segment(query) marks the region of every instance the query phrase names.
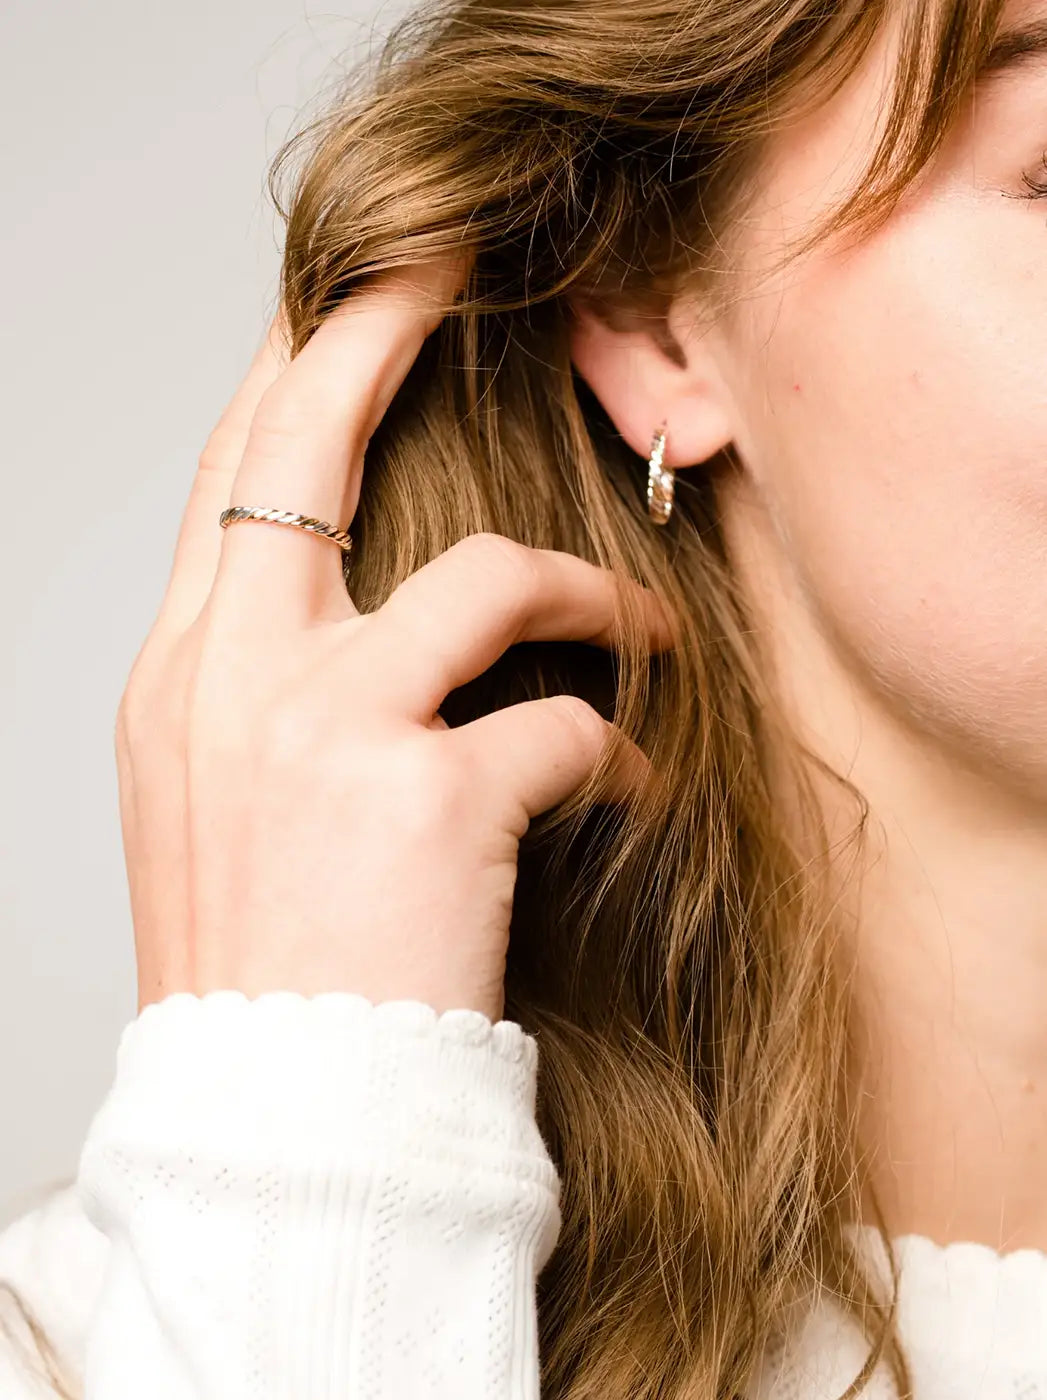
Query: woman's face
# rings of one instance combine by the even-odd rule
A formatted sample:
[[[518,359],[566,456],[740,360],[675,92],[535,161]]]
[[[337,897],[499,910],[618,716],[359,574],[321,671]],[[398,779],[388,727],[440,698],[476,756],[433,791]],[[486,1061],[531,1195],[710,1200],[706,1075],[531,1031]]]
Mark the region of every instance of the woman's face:
[[[689,325],[684,304],[673,308],[672,330],[706,359],[745,470],[724,497],[728,531],[766,605],[788,630],[800,666],[811,642],[897,722],[945,744],[951,754],[1047,795],[1047,200],[1023,198],[1023,171],[1047,180],[1047,58],[1047,52],[988,78],[935,161],[882,230],[849,248],[826,245],[742,301],[707,337]],[[828,106],[776,138],[758,206],[743,231],[742,252],[755,269],[845,190],[870,152],[896,34],[887,28],[862,69]],[[1003,25],[1047,20],[1047,3],[1010,5]],[[807,675],[793,677],[800,688],[828,680],[821,661],[810,656]]]

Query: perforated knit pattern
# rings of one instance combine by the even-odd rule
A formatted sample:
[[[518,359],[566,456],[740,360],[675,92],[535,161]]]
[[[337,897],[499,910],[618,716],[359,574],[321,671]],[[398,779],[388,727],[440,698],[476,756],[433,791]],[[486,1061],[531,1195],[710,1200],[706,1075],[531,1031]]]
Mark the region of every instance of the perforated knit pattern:
[[[85,1359],[87,1377],[104,1399],[152,1393],[150,1374],[159,1367],[179,1380],[173,1396],[284,1400],[455,1395],[463,1400],[536,1393],[535,1277],[559,1230],[558,1179],[534,1120],[537,1046],[514,1022],[492,1023],[478,1011],[454,1010],[440,1015],[419,1001],[373,1003],[357,995],[270,993],[252,1000],[232,991],[201,997],[175,996],[146,1009],[121,1037],[116,1082],[93,1122],[81,1157],[79,1185],[87,1216],[113,1241],[113,1274],[132,1259],[135,1288],[156,1310],[150,1349],[114,1357],[111,1331],[101,1346],[89,1335]]]
[[[535,1283],[560,1230],[559,1181],[534,1119],[538,1044],[516,1025],[463,1010],[442,1013],[416,1001],[373,1003],[352,994],[243,996],[219,991],[203,998],[176,995],[145,1010],[120,1038],[115,1083],[87,1133],[76,1189],[60,1193],[0,1234],[0,1276],[14,1280],[85,1381],[86,1400],[482,1400],[539,1400]],[[901,1328],[921,1400],[1047,1400],[1047,1255],[1028,1250],[1001,1256],[981,1246],[938,1247],[912,1236],[902,1242]],[[830,1300],[799,1314],[784,1341],[769,1353],[751,1400],[838,1400],[862,1365],[865,1344]],[[37,1395],[0,1351],[0,1397],[15,1400]],[[895,1400],[883,1368],[867,1393],[868,1400]],[[867,1231],[862,1237],[877,1265],[877,1240]]]

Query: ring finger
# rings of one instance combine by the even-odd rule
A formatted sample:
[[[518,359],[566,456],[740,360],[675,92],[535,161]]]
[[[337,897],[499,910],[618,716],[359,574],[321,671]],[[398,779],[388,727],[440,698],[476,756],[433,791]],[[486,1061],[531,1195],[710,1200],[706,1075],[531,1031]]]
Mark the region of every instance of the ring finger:
[[[436,328],[463,277],[460,265],[438,262],[404,268],[383,275],[373,286],[353,294],[321,323],[299,355],[261,396],[233,485],[233,505],[293,511],[347,528],[358,502],[365,446],[414,361],[425,338]],[[309,532],[273,522],[237,522],[224,532],[213,594],[216,607],[232,609],[239,624],[251,620],[267,628],[277,621],[300,626],[321,616],[350,616],[354,610],[344,587],[340,547]]]

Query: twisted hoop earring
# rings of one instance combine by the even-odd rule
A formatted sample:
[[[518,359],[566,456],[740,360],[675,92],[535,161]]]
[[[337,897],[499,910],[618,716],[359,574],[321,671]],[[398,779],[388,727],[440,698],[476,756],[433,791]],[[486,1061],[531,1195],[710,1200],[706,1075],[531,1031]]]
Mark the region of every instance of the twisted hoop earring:
[[[663,526],[667,523],[673,510],[675,470],[664,466],[664,452],[666,440],[666,426],[664,422],[656,431],[653,438],[650,456],[647,492],[648,514],[656,525]]]

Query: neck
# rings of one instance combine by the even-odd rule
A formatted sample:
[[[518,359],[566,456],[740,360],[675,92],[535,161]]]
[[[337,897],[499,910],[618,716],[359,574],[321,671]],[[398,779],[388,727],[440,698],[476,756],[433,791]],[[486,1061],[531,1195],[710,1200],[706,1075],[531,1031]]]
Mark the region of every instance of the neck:
[[[774,565],[775,547],[757,527],[740,528],[736,512],[731,548],[766,637],[786,708],[804,743],[860,790],[871,808],[860,868],[841,895],[843,927],[840,956],[852,998],[852,1049],[848,1087],[866,1173],[866,1207],[875,1196],[889,1234],[918,1233],[938,1241],[973,1240],[1001,1250],[1029,1247],[1047,1251],[1047,803],[987,775],[908,722],[900,707],[876,695],[855,666],[847,667],[811,620],[806,604]],[[855,811],[827,781],[822,788],[830,834],[843,838],[853,830]]]
[[[967,783],[912,759],[907,742],[867,713],[861,750],[850,775],[871,803],[872,817],[862,876],[851,893],[850,934],[841,948],[852,990],[851,1100],[857,1115],[860,1147],[869,1153],[870,1177],[891,1234],[915,1232],[937,1240],[970,1239],[999,1248],[1047,1248],[1047,829],[1044,813],[1006,802],[972,778]]]

